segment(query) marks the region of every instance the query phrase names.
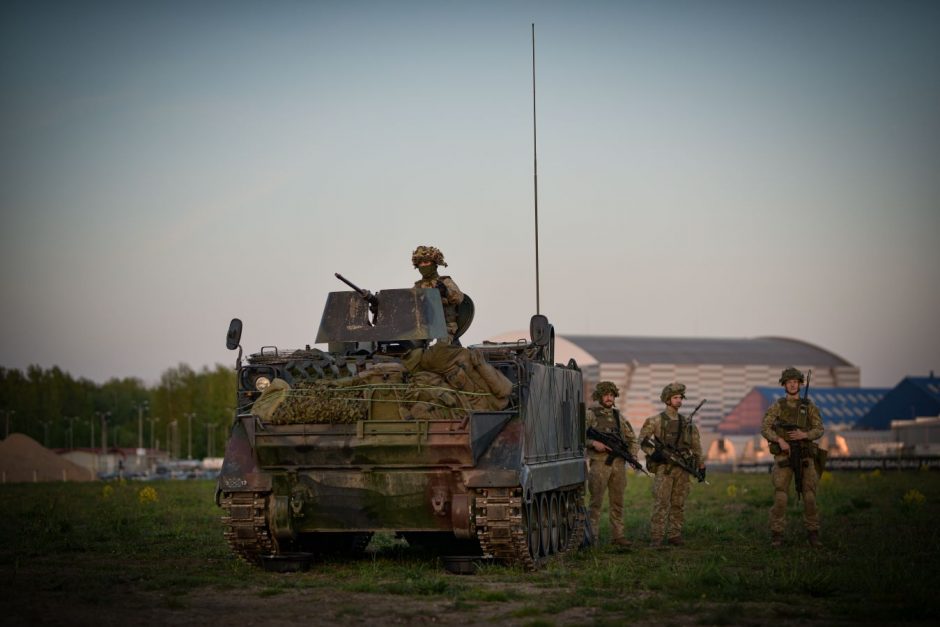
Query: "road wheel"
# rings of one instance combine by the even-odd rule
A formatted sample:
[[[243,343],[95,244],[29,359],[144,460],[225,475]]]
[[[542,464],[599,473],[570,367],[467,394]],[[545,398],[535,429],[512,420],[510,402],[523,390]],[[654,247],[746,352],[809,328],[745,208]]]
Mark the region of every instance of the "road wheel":
[[[539,503],[537,499],[534,498],[526,507],[525,512],[525,523],[527,535],[527,543],[530,556],[534,559],[539,559],[540,544]]]
[[[567,547],[571,529],[568,518],[568,499],[566,493],[559,493],[558,497],[559,519],[559,546],[562,551]]]
[[[549,502],[549,522],[550,553],[555,554],[559,553],[560,529],[560,523],[559,502],[557,493],[553,492],[550,497]]]
[[[540,543],[541,555],[546,558],[551,552],[551,539],[549,519],[550,517],[549,502],[546,494],[542,494],[539,503],[539,515]]]

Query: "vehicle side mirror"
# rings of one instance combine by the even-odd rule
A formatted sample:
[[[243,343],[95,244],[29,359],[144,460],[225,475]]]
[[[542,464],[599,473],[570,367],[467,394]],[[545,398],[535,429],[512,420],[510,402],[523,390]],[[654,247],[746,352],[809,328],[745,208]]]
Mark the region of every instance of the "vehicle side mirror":
[[[242,330],[242,321],[237,318],[233,318],[230,323],[226,338],[226,347],[230,350],[234,350],[239,347]]]

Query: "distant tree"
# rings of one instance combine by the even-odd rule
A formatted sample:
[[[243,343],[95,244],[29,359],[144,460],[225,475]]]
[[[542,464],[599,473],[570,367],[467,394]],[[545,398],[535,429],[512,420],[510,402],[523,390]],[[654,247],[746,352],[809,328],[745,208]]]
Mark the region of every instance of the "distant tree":
[[[174,421],[178,422],[176,432],[180,440],[180,453],[186,455],[188,445],[190,421],[192,426],[192,438],[193,456],[197,458],[205,456],[210,448],[208,439],[211,435],[214,443],[213,452],[217,455],[221,454],[222,436],[231,421],[235,396],[235,374],[230,367],[217,364],[212,371],[205,367],[197,373],[184,363],[163,372],[159,385],[153,390],[154,416],[160,416],[164,431]],[[189,414],[194,414],[192,420],[187,419]]]
[[[220,456],[225,433],[232,420],[236,381],[232,368],[218,364],[212,369],[205,367],[197,373],[185,363],[164,371],[157,386],[149,388],[138,378],[113,378],[100,385],[85,379],[76,379],[56,366],[46,370],[33,364],[23,371],[0,367],[0,430],[5,429],[8,416],[12,432],[22,432],[42,443],[47,432],[52,447],[68,447],[70,424],[73,430],[72,441],[76,447],[89,446],[93,431],[95,435],[94,447],[100,443],[100,414],[107,414],[108,446],[137,447],[139,411],[143,416],[143,441],[149,447],[151,428],[162,449],[167,449],[166,433],[171,422],[177,421],[177,434],[181,444],[180,450],[185,456],[189,439],[187,414],[192,414],[192,449],[194,458],[204,457],[211,450]]]

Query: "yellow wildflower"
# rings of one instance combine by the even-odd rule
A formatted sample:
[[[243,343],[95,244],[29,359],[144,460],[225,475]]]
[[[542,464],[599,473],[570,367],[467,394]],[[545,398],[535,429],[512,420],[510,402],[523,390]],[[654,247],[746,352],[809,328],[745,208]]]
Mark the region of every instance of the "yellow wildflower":
[[[902,498],[903,503],[908,506],[921,506],[926,502],[926,496],[916,489],[910,489]]]
[[[726,492],[729,498],[735,498],[737,494],[738,489],[736,485],[735,484],[731,484],[727,486]]]
[[[149,486],[142,489],[138,492],[138,499],[141,504],[144,504],[158,501],[158,496],[156,490]]]
[[[109,483],[103,487],[101,495],[103,499],[108,499],[112,496],[114,491],[113,487]]]

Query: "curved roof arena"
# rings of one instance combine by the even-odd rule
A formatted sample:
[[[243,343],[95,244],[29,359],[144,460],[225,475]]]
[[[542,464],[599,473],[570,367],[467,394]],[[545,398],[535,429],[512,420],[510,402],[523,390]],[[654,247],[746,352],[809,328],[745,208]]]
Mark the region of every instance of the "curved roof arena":
[[[688,338],[619,336],[563,335],[565,339],[576,345],[602,363],[630,363],[634,361],[641,364],[665,363],[690,364],[752,365],[756,364],[809,365],[831,367],[853,366],[850,362],[832,352],[810,343],[794,339],[779,337],[737,338]]]

